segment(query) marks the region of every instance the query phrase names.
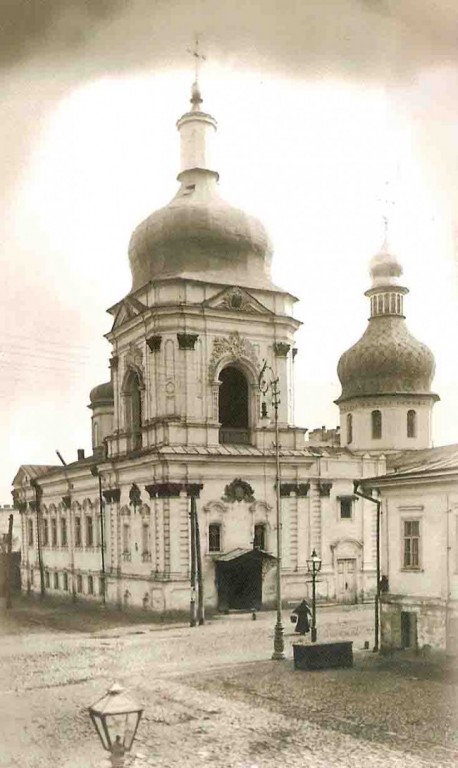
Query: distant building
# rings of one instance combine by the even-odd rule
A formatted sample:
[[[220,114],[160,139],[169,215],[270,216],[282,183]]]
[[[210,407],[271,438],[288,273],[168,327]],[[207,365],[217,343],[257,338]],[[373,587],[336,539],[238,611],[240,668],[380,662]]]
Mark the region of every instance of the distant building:
[[[102,551],[107,599],[121,605],[134,604],[157,611],[186,608],[189,604],[190,546],[189,496],[197,496],[206,604],[223,610],[273,604],[275,597],[276,513],[276,477],[274,411],[270,393],[262,396],[258,382],[265,362],[279,383],[278,423],[281,456],[282,578],[284,599],[299,600],[310,592],[306,560],[315,548],[323,560],[318,589],[322,598],[351,603],[373,597],[376,588],[375,506],[353,495],[353,480],[386,473],[385,452],[406,447],[428,447],[430,438],[432,355],[406,332],[402,311],[403,289],[395,283],[401,268],[389,253],[378,254],[372,266],[370,330],[339,362],[342,446],[336,429],[314,431],[309,441],[293,419],[295,334],[301,323],[293,315],[296,298],[271,282],[272,247],[263,224],[222,200],[209,149],[217,121],[201,109],[201,95],[194,85],[190,110],[177,121],[182,143],[178,193],[168,205],[151,215],[134,230],[128,250],[133,282],[130,293],[110,309],[114,324],[107,337],[112,347],[110,380],[90,392],[93,455],[64,466],[21,466],[14,480],[14,501],[22,516],[22,572],[24,589],[39,590],[41,558],[46,589],[98,599],[103,588]]]
[[[380,493],[382,502],[382,577],[383,589],[381,607],[381,650],[430,647],[445,650],[451,654],[458,654],[458,444],[425,450],[411,451],[395,454],[388,461],[388,473],[382,476],[361,481],[366,491],[374,489]]]

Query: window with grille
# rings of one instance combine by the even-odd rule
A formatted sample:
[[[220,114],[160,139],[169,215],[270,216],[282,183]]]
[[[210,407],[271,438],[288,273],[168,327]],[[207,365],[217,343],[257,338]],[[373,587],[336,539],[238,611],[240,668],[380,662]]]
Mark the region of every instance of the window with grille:
[[[221,528],[220,524],[216,523],[211,523],[209,526],[209,552],[221,552]]]
[[[418,569],[420,566],[419,552],[420,540],[420,520],[403,520],[403,567],[409,569]]]
[[[81,547],[82,545],[81,520],[80,516],[76,516],[75,519],[75,546],[77,547]]]
[[[382,414],[380,410],[375,410],[371,412],[372,435],[372,439],[381,439],[382,435]]]
[[[94,545],[94,537],[93,520],[92,516],[86,516],[86,546],[91,547]]]
[[[266,550],[266,527],[264,523],[260,523],[255,525],[254,532],[254,548],[258,548],[262,550]]]

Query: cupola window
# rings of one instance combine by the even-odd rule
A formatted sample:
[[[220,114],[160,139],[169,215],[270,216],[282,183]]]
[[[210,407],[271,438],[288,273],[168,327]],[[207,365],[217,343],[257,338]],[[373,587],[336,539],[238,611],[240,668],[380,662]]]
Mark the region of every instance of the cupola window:
[[[371,414],[372,439],[381,439],[382,435],[382,414],[380,410],[374,410]]]
[[[350,412],[346,417],[347,435],[347,444],[350,444],[353,440],[353,416]]]
[[[250,440],[249,429],[249,408],[248,404],[249,396],[248,382],[243,372],[235,366],[228,366],[221,371],[219,378],[220,383],[219,394],[219,420],[221,424],[220,433],[220,443],[248,444]]]
[[[407,413],[407,438],[415,438],[417,435],[417,414],[415,410],[409,410]]]

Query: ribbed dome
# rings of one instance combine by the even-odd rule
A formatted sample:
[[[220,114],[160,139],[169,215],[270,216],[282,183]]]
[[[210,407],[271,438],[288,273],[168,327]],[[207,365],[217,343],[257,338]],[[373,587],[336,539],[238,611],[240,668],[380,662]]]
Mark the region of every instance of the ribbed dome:
[[[93,388],[90,393],[90,402],[92,408],[99,405],[106,405],[113,404],[114,400],[113,384],[110,380],[109,382],[103,383]]]
[[[241,282],[245,285],[269,286],[272,249],[266,230],[260,221],[241,210],[233,207],[220,198],[217,188],[217,174],[206,170],[194,169],[180,174],[181,187],[177,195],[168,205],[152,214],[136,228],[131,238],[129,248],[129,258],[133,279],[133,292],[155,278],[176,275],[192,275],[219,282]]]
[[[428,347],[413,337],[408,330],[403,317],[387,315],[372,318],[362,338],[341,356],[338,365],[338,374],[342,387],[342,393],[336,403],[342,402],[353,397],[390,394],[431,394],[431,385],[435,368],[434,356]]]

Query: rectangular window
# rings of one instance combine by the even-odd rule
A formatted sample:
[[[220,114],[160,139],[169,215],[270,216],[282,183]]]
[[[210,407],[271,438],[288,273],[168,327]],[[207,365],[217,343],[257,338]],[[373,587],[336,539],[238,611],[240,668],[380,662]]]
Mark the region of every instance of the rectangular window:
[[[54,575],[54,589],[59,589],[59,576],[58,572],[55,572]]]
[[[266,526],[262,523],[258,524],[255,524],[254,533],[254,548],[258,548],[262,550],[266,550]]]
[[[68,591],[68,576],[67,572],[64,572],[63,575],[63,589],[64,591]]]
[[[34,584],[34,570],[32,567],[30,570],[30,583],[32,587]]]
[[[76,578],[76,590],[78,593],[82,593],[83,591],[83,579],[81,574],[78,574]]]
[[[33,520],[29,519],[28,522],[28,541],[29,547],[35,546],[34,545],[34,541],[33,524]]]
[[[149,524],[147,523],[143,523],[142,528],[142,553],[144,554],[149,553],[150,549],[149,538]]]
[[[42,522],[42,526],[43,540],[42,542],[43,546],[48,546],[49,542],[49,537],[48,520],[43,518]]]
[[[81,525],[81,519],[78,515],[75,518],[75,545],[76,547],[80,547],[82,546]]]
[[[51,545],[54,547],[58,546],[57,545],[57,522],[56,518],[51,518]]]
[[[66,547],[68,542],[67,541],[67,521],[65,517],[61,518],[61,545],[62,547]]]
[[[92,516],[86,516],[86,546],[91,547],[94,545],[94,539],[93,520]]]
[[[353,502],[352,498],[341,498],[340,503],[340,519],[352,519],[352,506]]]
[[[221,527],[218,523],[214,523],[209,525],[209,552],[221,552]]]
[[[124,524],[123,527],[123,553],[125,554],[130,553],[130,527],[128,524]]]
[[[94,576],[90,575],[88,577],[88,594],[93,595],[94,593],[94,584],[93,577]]]
[[[420,520],[403,520],[403,540],[404,544],[403,559],[403,567],[407,569],[417,569],[420,567],[419,556],[420,530]]]
[[[48,571],[45,571],[45,585],[48,589],[50,586],[50,575]]]

